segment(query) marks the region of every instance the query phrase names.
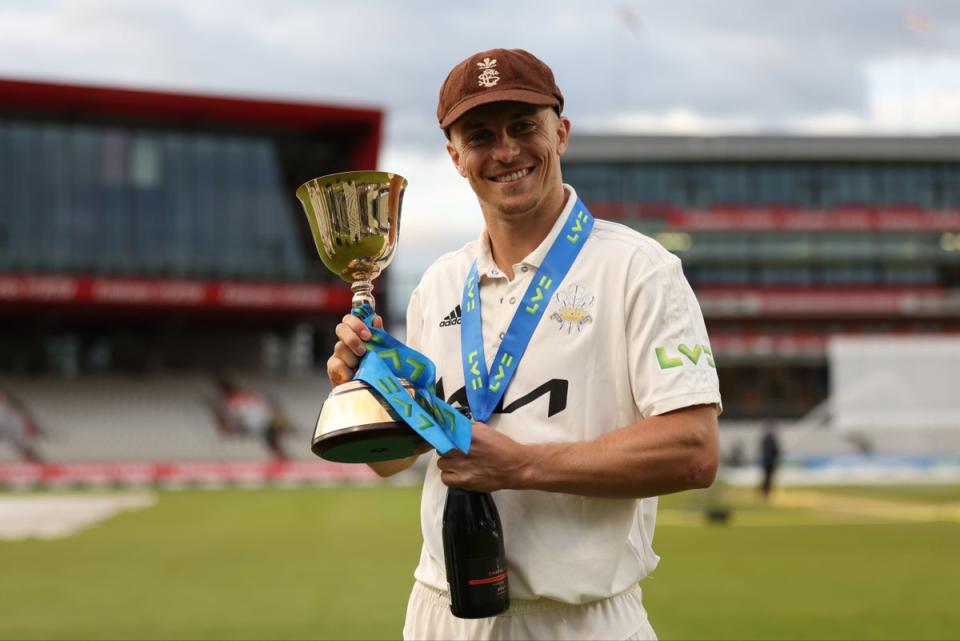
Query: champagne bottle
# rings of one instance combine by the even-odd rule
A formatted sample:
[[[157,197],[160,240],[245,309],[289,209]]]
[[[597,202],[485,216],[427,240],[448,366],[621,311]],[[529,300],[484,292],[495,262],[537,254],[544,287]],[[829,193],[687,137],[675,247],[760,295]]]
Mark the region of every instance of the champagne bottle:
[[[503,531],[496,505],[490,493],[448,488],[442,520],[443,545],[447,578],[449,584],[452,614],[457,617],[470,619],[494,616],[509,609],[509,595]],[[469,409],[461,410],[469,418]]]

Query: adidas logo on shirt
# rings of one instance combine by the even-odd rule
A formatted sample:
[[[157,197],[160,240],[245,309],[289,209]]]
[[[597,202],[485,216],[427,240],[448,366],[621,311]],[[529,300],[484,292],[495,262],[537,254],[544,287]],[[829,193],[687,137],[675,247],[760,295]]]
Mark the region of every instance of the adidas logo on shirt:
[[[440,322],[439,327],[444,327],[456,325],[460,325],[462,316],[460,303]]]

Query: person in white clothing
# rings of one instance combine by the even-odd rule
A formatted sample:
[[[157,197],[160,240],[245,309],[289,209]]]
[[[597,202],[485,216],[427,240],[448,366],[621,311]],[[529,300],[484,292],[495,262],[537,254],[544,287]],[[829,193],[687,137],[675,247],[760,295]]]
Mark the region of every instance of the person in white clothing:
[[[544,311],[506,391],[486,423],[474,422],[470,452],[432,453],[423,488],[421,519],[424,542],[404,625],[404,638],[553,639],[634,639],[656,638],[642,603],[639,583],[660,561],[652,547],[658,495],[711,485],[718,465],[717,418],[721,403],[716,369],[699,306],[681,270],[680,261],[654,241],[620,224],[597,220],[561,283],[547,283],[539,273],[554,242],[562,242],[568,217],[586,215],[573,187],[563,184],[560,159],[566,150],[571,123],[562,115],[563,97],[548,66],[526,51],[498,49],[476,53],[453,68],[441,90],[438,117],[452,162],[478,197],[485,222],[479,239],[441,258],[427,270],[408,304],[407,343],[436,362],[438,394],[454,405],[467,405],[466,381],[461,360],[461,299],[472,265],[478,273],[483,352],[488,370],[531,282],[544,285]],[[493,492],[503,522],[512,607],[500,616],[476,620],[460,620],[450,614],[440,527],[446,486]],[[337,328],[338,341],[326,367],[334,385],[352,378],[370,333],[359,319],[348,315]],[[384,477],[411,466],[416,457],[371,465]]]

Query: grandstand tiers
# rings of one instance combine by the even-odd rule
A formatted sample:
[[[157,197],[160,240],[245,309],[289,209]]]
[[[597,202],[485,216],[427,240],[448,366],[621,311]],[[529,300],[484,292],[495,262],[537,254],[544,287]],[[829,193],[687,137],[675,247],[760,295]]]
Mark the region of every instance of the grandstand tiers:
[[[718,364],[726,419],[796,418],[804,415],[828,397],[827,343],[830,336],[840,334],[960,334],[960,137],[815,137],[769,136],[707,137],[574,135],[564,162],[564,174],[596,215],[621,222],[651,235],[683,259],[685,271],[701,302]]]
[[[120,371],[138,372],[257,366],[266,358],[285,362],[293,351],[303,368],[328,347],[331,324],[349,308],[349,289],[322,266],[294,191],[309,178],[339,171],[376,168],[382,116],[378,110],[255,99],[0,80],[0,318],[8,330],[0,336],[0,373],[57,373],[69,376]]]
[[[376,169],[381,135],[381,110],[286,101],[6,80],[0,80],[0,345],[0,392],[11,395],[0,413],[0,462],[20,458],[54,461],[269,460],[273,455],[260,438],[223,437],[215,421],[216,381],[226,375],[238,381],[260,381],[288,412],[293,427],[281,437],[291,459],[307,457],[313,421],[328,388],[316,379],[334,340],[333,327],[350,306],[350,288],[323,267],[294,190],[305,180],[339,171]],[[34,419],[42,435],[23,434]],[[386,304],[387,288],[378,288],[378,300]]]

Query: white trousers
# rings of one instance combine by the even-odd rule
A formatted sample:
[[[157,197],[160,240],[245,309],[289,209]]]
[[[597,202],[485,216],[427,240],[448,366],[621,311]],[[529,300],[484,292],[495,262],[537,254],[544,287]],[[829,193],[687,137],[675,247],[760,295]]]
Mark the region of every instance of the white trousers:
[[[648,620],[642,601],[642,593],[639,586],[604,600],[580,605],[542,599],[531,601],[511,599],[510,609],[500,616],[480,619],[460,619],[451,614],[448,594],[416,581],[412,590],[408,604],[403,634],[404,640],[530,640],[545,639],[568,640],[656,640],[656,635]]]

